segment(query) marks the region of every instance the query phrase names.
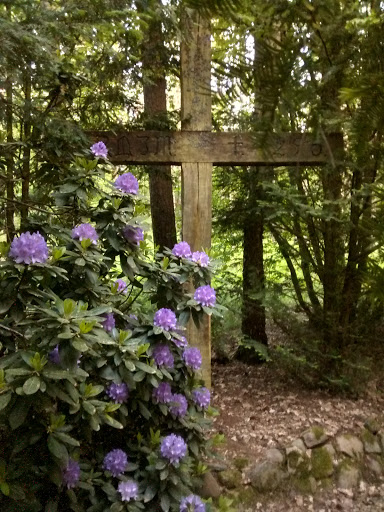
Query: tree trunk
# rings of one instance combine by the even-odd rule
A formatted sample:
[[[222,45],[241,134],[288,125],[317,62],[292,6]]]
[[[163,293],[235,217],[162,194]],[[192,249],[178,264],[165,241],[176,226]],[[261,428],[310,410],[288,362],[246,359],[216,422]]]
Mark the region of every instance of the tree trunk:
[[[265,282],[263,252],[264,219],[261,211],[254,211],[258,208],[258,202],[262,197],[262,188],[259,181],[262,168],[252,168],[249,173],[250,195],[247,209],[250,213],[245,216],[243,231],[243,295],[242,318],[242,332],[245,336],[262,343],[266,345],[267,343],[265,307],[263,305],[263,296],[265,288]]]
[[[30,161],[31,153],[30,148],[31,126],[31,78],[30,67],[28,67],[25,72],[24,85],[25,104],[24,113],[24,142],[25,144],[23,152],[22,173],[22,203],[20,208],[21,222],[21,230],[26,230],[28,223],[28,208],[29,196],[30,174]]]
[[[147,33],[143,45],[143,69],[144,91],[144,109],[146,116],[146,129],[165,129],[167,109],[166,98],[165,56],[165,50],[161,24],[161,20],[154,16],[149,23]],[[172,248],[176,241],[176,230],[171,171],[171,166],[159,165],[154,165],[149,168],[150,201],[154,242],[160,251],[165,247]],[[151,0],[147,8],[154,10],[162,5],[160,0]]]
[[[6,216],[6,223],[7,241],[11,242],[15,234],[14,216],[15,210],[14,179],[14,164],[13,149],[11,145],[14,140],[13,137],[13,87],[11,79],[7,78],[5,86],[6,92],[6,120],[7,142],[10,145],[7,149],[6,161],[7,173],[7,178],[6,191],[7,195]]]

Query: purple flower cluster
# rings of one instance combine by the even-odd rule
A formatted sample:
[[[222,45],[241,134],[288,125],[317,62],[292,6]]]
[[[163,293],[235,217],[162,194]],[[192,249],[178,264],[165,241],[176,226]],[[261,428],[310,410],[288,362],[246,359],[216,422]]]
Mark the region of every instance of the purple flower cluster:
[[[132,481],[124,481],[120,482],[118,486],[118,490],[121,496],[121,500],[124,501],[137,500],[138,498],[138,484],[134,481],[130,480]]]
[[[174,364],[174,358],[172,353],[170,349],[167,345],[161,344],[159,344],[154,347],[153,352],[153,357],[155,361],[156,365],[160,367],[163,366],[167,368],[173,368]]]
[[[210,403],[210,391],[205,387],[201,387],[194,390],[193,390],[192,394],[193,400],[197,405],[203,409],[205,409],[209,407]]]
[[[192,494],[182,499],[180,503],[180,512],[205,512],[206,510],[205,504],[202,501],[199,496]]]
[[[103,321],[102,325],[105,331],[109,332],[116,327],[115,326],[115,319],[113,313],[108,313],[102,316],[106,317],[105,318],[104,323]]]
[[[196,289],[194,296],[194,300],[195,300],[200,304],[203,306],[212,307],[215,305],[216,301],[216,295],[215,291],[212,287],[208,285],[204,285]]]
[[[71,458],[70,457],[66,466],[62,471],[62,478],[63,482],[67,487],[69,489],[73,488],[76,484],[78,481],[80,477],[80,467],[78,463],[79,462],[77,462]]]
[[[115,187],[125,193],[131,194],[133,195],[137,195],[139,188],[139,186],[138,181],[132,173],[128,172],[119,176],[116,180],[114,184]]]
[[[91,240],[93,244],[96,244],[99,237],[94,227],[88,223],[84,223],[77,226],[72,229],[71,235],[73,239],[79,239],[80,241],[84,240],[89,239]]]
[[[139,245],[141,241],[145,240],[144,239],[144,234],[143,230],[139,227],[131,226],[132,225],[127,225],[123,230],[123,235],[125,239],[129,242],[134,245]]]
[[[170,434],[163,439],[161,443],[160,450],[161,455],[165,458],[169,460],[170,463],[174,465],[178,465],[181,459],[186,456],[187,450],[187,445],[182,437],[174,434]]]
[[[181,337],[180,339],[174,338],[171,339],[174,344],[179,348],[184,348],[188,346],[188,343],[186,337],[182,336]]]
[[[44,237],[38,232],[31,234],[30,232],[26,232],[17,237],[15,236],[10,246],[9,257],[13,259],[18,264],[22,263],[26,264],[37,263],[45,263],[48,258],[48,248]]]
[[[183,241],[175,244],[172,250],[173,255],[179,258],[183,258],[188,259],[192,261],[202,267],[206,267],[210,264],[210,259],[206,253],[202,251],[196,251],[192,253],[190,246],[187,242]]]
[[[93,155],[97,157],[107,158],[108,152],[108,150],[104,142],[100,141],[91,146],[91,148],[90,148]]]
[[[188,407],[188,403],[186,398],[184,395],[180,394],[173,394],[171,400],[169,407],[170,412],[175,416],[178,417],[182,417],[186,415]]]
[[[126,294],[128,290],[127,289],[127,283],[122,279],[117,279],[114,284],[116,285],[117,283],[117,291],[118,293],[122,293]]]
[[[106,390],[106,394],[116,403],[121,404],[127,401],[129,393],[128,386],[124,383],[116,384],[118,383],[112,383]]]
[[[199,349],[195,347],[189,347],[184,350],[183,355],[183,359],[186,365],[194,370],[196,370],[200,369],[202,362],[202,358],[201,353]]]
[[[209,265],[210,261],[210,259],[206,253],[202,251],[195,251],[197,252],[193,252],[192,255],[191,260],[196,263],[200,266],[202,267],[206,267]]]
[[[157,403],[160,403],[165,404],[170,402],[172,398],[172,392],[170,384],[166,382],[161,382],[158,386],[157,388],[154,388],[153,393],[153,397]]]
[[[103,468],[111,473],[115,477],[121,475],[125,470],[128,463],[128,459],[126,454],[123,450],[119,449],[114,449],[107,454],[104,459],[103,464]]]
[[[167,308],[162,308],[156,312],[154,316],[154,325],[162,328],[167,331],[172,330],[176,328],[176,322],[177,322],[175,313],[171,310]]]
[[[186,242],[182,241],[176,244],[175,244],[172,250],[172,254],[177,257],[189,259],[192,255],[190,245]]]
[[[48,357],[49,361],[53,363],[53,364],[60,365],[61,361],[59,351],[59,345],[56,345],[54,349],[53,349],[49,352]]]

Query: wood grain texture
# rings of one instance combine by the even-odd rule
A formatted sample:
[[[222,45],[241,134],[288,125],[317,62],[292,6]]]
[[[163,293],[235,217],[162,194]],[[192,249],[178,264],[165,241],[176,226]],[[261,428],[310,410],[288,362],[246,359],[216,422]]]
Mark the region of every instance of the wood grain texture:
[[[332,159],[337,160],[343,148],[342,134],[329,134],[326,139],[315,140],[311,134],[301,133],[288,133],[270,136],[267,144],[262,147],[257,142],[261,135],[255,133],[194,131],[184,130],[179,132],[153,131],[122,132],[116,135],[111,132],[96,131],[88,132],[93,142],[101,140],[107,145],[111,162],[117,164],[165,164],[180,165],[185,162],[210,163],[217,165],[320,165],[328,163]],[[191,125],[191,118],[188,118],[188,125]]]
[[[203,18],[195,11],[184,8],[182,33],[186,36],[181,45],[181,123],[182,130],[180,139],[184,150],[180,156],[182,171],[182,238],[190,244],[193,250],[209,249],[211,243],[212,201],[212,160],[207,152],[208,159],[201,161],[197,158],[204,145],[204,136],[210,137],[211,123],[211,51],[209,22]],[[201,325],[198,330],[191,320],[187,327],[187,337],[190,344],[200,349],[202,356],[202,364],[201,375],[207,387],[211,388],[211,329],[210,318],[206,314]],[[196,137],[190,130],[197,130],[204,131],[203,138]]]

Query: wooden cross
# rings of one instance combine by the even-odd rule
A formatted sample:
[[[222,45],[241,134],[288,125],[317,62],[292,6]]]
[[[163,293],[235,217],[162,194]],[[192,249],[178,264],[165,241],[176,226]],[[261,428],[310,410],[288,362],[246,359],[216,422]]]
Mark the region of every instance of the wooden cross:
[[[275,136],[270,153],[255,145],[255,137],[253,133],[231,132],[211,132],[211,36],[208,21],[192,10],[185,10],[183,33],[184,39],[181,45],[181,132],[142,131],[116,133],[101,131],[93,131],[90,135],[94,141],[102,140],[107,145],[111,162],[118,164],[164,164],[181,165],[182,173],[182,239],[188,242],[194,251],[209,248],[211,244],[212,204],[212,165],[268,165],[272,166],[293,165],[316,165],[328,163],[333,157],[333,153],[342,147],[342,138],[340,134],[334,134],[323,140],[314,140],[312,135],[300,133],[291,133]],[[211,386],[211,350],[210,319],[206,318],[202,326],[198,330],[190,321],[187,335],[189,343],[201,350],[203,358],[202,376],[207,386]]]

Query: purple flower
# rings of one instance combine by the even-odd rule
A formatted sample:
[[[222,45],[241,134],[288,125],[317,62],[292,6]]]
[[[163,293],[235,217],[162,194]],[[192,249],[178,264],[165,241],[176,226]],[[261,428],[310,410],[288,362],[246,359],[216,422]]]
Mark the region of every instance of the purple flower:
[[[173,396],[172,394],[171,402],[169,406],[169,409],[172,414],[177,417],[181,417],[185,416],[188,408],[188,404],[187,400],[185,396],[181,394],[174,394]]]
[[[202,363],[202,358],[201,353],[199,349],[195,347],[189,347],[184,350],[183,355],[183,359],[186,365],[191,368],[195,370],[201,369],[200,368]]]
[[[196,289],[194,296],[194,300],[195,300],[200,304],[203,306],[213,307],[215,305],[216,301],[216,295],[215,291],[211,286],[207,285],[200,287]]]
[[[121,496],[121,500],[124,501],[137,500],[138,498],[138,484],[134,481],[130,480],[132,481],[123,481],[119,483],[118,488],[119,493],[120,492]]]
[[[66,466],[62,471],[62,479],[64,484],[66,485],[68,489],[75,487],[75,486],[78,481],[80,477],[80,468],[78,462],[77,462],[71,458],[70,457]]]
[[[26,264],[37,263],[45,263],[48,258],[48,248],[44,237],[38,232],[31,234],[30,232],[26,232],[17,237],[15,236],[10,246],[9,257],[13,259],[18,264],[22,263]]]
[[[103,321],[102,325],[105,331],[109,332],[112,331],[113,328],[115,328],[115,319],[113,313],[108,313],[102,316],[106,317],[105,318],[104,323]]]
[[[122,279],[117,279],[114,284],[117,284],[117,292],[119,293],[121,292],[125,294],[128,292],[127,287],[127,283]]]
[[[107,388],[106,393],[115,403],[121,404],[127,401],[129,392],[128,391],[128,386],[124,383],[119,384],[115,383],[113,383]]]
[[[170,349],[167,345],[161,344],[159,344],[154,347],[153,352],[153,357],[157,366],[163,366],[169,368],[173,368],[174,364],[174,358]]]
[[[156,402],[159,403],[165,404],[170,402],[172,398],[172,392],[170,384],[166,382],[161,382],[156,389],[155,387],[152,395]]]
[[[115,477],[121,475],[125,470],[128,463],[128,459],[126,454],[123,450],[119,449],[114,449],[107,454],[104,459],[103,464],[103,468],[111,473]]]
[[[131,194],[133,195],[137,195],[139,188],[139,186],[138,181],[132,173],[128,172],[119,176],[116,180],[114,184],[115,187],[125,193]]]
[[[167,331],[172,330],[176,328],[176,322],[177,322],[175,313],[171,310],[167,308],[162,308],[156,312],[154,316],[154,325],[162,328]]]
[[[180,512],[205,512],[206,510],[205,504],[202,501],[199,496],[192,494],[182,499],[180,503]]]
[[[196,263],[200,266],[202,267],[206,267],[209,265],[210,261],[209,257],[208,256],[205,252],[201,252],[197,251],[192,253],[192,258],[191,256],[192,261]]]
[[[205,409],[209,407],[210,403],[210,391],[205,387],[201,387],[194,390],[193,390],[192,394],[193,400],[197,405],[203,409]]]
[[[170,463],[177,466],[181,459],[186,456],[187,450],[187,446],[183,438],[179,436],[174,434],[170,434],[163,439],[161,443],[160,450],[161,454],[164,458],[168,459]]]
[[[91,240],[93,244],[96,244],[99,237],[94,227],[92,226],[88,223],[84,223],[77,226],[72,229],[71,235],[73,239],[79,239],[80,241],[84,240],[89,239]]]
[[[59,345],[56,345],[54,349],[49,352],[48,357],[49,361],[53,363],[53,364],[60,365],[61,361],[59,351]]]
[[[92,145],[90,149],[94,156],[99,157],[107,158],[108,152],[108,150],[104,142],[100,141]]]
[[[132,225],[127,225],[123,230],[123,235],[126,240],[131,243],[135,245],[139,245],[140,241],[144,241],[144,234],[143,230],[139,227],[131,226]]]
[[[188,346],[188,342],[186,338],[187,337],[181,336],[181,339],[173,338],[170,340],[179,348],[183,348]]]
[[[188,243],[183,241],[179,242],[180,243],[175,244],[172,250],[172,254],[177,257],[182,258],[190,258],[192,253],[191,254],[191,249]]]

